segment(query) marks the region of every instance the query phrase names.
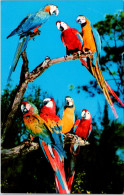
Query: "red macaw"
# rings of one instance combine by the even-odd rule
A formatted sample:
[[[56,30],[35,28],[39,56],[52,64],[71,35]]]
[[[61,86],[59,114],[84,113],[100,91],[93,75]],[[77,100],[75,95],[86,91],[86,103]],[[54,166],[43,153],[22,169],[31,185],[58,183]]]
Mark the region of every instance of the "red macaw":
[[[92,126],[91,121],[92,120],[91,115],[89,111],[85,109],[83,109],[81,115],[82,119],[80,120],[81,119],[77,119],[75,123],[75,127],[73,132],[80,137],[84,139],[87,139],[90,134],[92,130]]]
[[[122,102],[111,88],[108,83],[104,80],[103,76],[99,67],[99,61],[101,50],[101,42],[99,34],[93,27],[91,27],[90,21],[84,16],[81,15],[77,17],[76,21],[80,24],[81,24],[82,32],[83,44],[82,51],[85,53],[91,53],[90,57],[87,58],[87,65],[84,64],[85,66],[96,79],[104,94],[107,100],[111,107],[116,118],[118,117],[114,107],[113,103],[109,94],[108,91],[112,94],[115,99],[120,103],[123,108],[124,106],[124,105]]]
[[[40,111],[40,117],[46,121],[49,127],[57,129],[59,128],[61,132],[62,127],[61,122],[61,120],[56,114],[55,102],[53,98],[45,98],[43,101],[43,106]],[[59,181],[56,176],[55,174],[56,191],[58,194],[58,192],[62,194],[65,193],[66,193],[66,190],[65,189],[63,190],[61,185]],[[63,170],[63,179],[64,177],[66,181],[64,169],[63,168],[64,164],[63,162],[63,167],[62,165],[61,171]],[[62,139],[63,141],[63,136]],[[61,135],[62,137],[62,134]]]
[[[17,28],[10,33],[7,38],[12,37],[10,36],[16,35],[16,34],[20,36],[19,42],[17,47],[15,55],[12,66],[11,66],[9,75],[8,80],[9,82],[12,73],[15,69],[18,62],[19,58],[21,54],[26,48],[31,35],[33,33],[37,34],[38,30],[39,27],[48,20],[49,17],[54,14],[57,15],[58,15],[59,11],[58,12],[58,7],[54,5],[48,5],[37,11],[39,12],[29,14],[24,18]]]
[[[55,173],[56,177],[59,182],[64,193],[69,193],[65,177],[63,161],[63,158],[66,157],[65,151],[63,149],[63,142],[61,133],[59,129],[52,127],[50,127],[46,121],[38,114],[38,111],[36,107],[31,103],[24,101],[23,101],[21,105],[21,109],[23,113],[23,120],[26,127],[31,134],[35,137],[39,137],[39,139],[40,145],[46,157],[50,163]]]

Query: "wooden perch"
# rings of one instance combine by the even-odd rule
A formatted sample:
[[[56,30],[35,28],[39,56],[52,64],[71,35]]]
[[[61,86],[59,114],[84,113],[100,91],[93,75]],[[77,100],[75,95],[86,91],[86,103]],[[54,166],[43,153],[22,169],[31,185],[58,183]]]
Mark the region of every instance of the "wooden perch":
[[[85,58],[89,56],[89,54],[81,54],[80,56],[78,55],[74,55],[62,57],[57,58],[53,59],[51,59],[47,56],[43,62],[38,66],[30,73],[29,74],[28,81],[31,82],[43,73],[46,69],[52,65],[62,62],[64,62],[78,59],[83,58]]]
[[[18,146],[15,147],[10,149],[2,149],[1,152],[1,157],[2,161],[13,159],[17,158],[18,157],[23,156],[29,153],[30,152],[31,152],[38,149],[39,148],[39,144],[35,142],[33,142],[27,141],[23,143]],[[77,144],[81,146],[84,146],[89,145],[89,142],[88,142],[84,140],[83,140],[76,135],[68,133],[69,134],[64,135],[64,144],[71,144],[69,143]]]
[[[20,145],[10,149],[2,149],[1,152],[2,161],[7,160],[13,159],[17,157],[25,155],[30,152],[38,149],[39,148],[39,144],[35,142],[31,142],[27,141],[27,142],[20,144]]]

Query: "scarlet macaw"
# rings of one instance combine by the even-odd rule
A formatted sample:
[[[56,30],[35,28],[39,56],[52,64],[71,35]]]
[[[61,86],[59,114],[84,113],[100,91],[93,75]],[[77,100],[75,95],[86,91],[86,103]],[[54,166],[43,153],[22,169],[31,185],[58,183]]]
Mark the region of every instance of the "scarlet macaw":
[[[53,98],[45,98],[43,101],[43,106],[40,111],[40,117],[46,121],[49,127],[53,128],[57,129],[56,128],[60,130],[60,132],[62,128],[61,124],[61,120],[56,114],[55,102]],[[58,192],[62,194],[65,193],[66,193],[66,192],[65,188],[64,191],[59,181],[56,176],[55,174],[56,190],[57,194]],[[63,161],[63,167],[62,165],[61,171],[63,170],[63,179],[64,177],[66,181],[65,174],[64,169],[63,169],[64,163]],[[63,141],[63,134],[61,134],[62,137],[61,137]]]
[[[75,123],[75,127],[73,132],[80,137],[84,139],[87,139],[90,134],[92,130],[92,126],[91,121],[92,120],[91,115],[89,111],[85,109],[83,109],[81,115],[82,119],[80,120],[81,119],[77,119]]]
[[[85,66],[96,79],[104,94],[107,100],[111,107],[116,118],[118,117],[114,107],[113,103],[109,94],[109,91],[117,101],[124,107],[124,105],[122,102],[115,93],[104,79],[100,69],[99,66],[99,61],[101,50],[101,42],[99,34],[96,30],[95,28],[91,27],[90,21],[84,16],[81,15],[77,17],[76,21],[80,24],[81,24],[82,32],[83,44],[82,51],[85,53],[91,53],[90,57],[87,58],[87,65],[84,64]]]
[[[50,163],[55,173],[57,180],[61,185],[62,188],[65,193],[69,193],[68,187],[67,186],[65,177],[64,173],[63,158],[66,157],[65,151],[63,149],[63,142],[61,138],[61,132],[53,127],[51,128],[46,122],[43,118],[42,119],[38,113],[38,109],[31,103],[24,101],[23,101],[21,105],[21,109],[23,113],[23,120],[26,127],[31,134],[35,137],[39,137],[39,139],[40,145],[46,157]]]
[[[16,34],[20,36],[19,42],[17,47],[15,55],[12,66],[11,66],[9,75],[8,80],[9,82],[12,72],[15,71],[16,66],[18,62],[19,58],[21,54],[26,48],[31,35],[34,33],[36,34],[38,32],[38,28],[44,23],[47,21],[50,16],[54,14],[57,15],[58,15],[59,11],[58,12],[58,7],[54,5],[48,5],[44,7],[37,12],[35,13],[31,13],[26,16],[22,21],[17,28],[12,31],[7,37],[8,38]]]

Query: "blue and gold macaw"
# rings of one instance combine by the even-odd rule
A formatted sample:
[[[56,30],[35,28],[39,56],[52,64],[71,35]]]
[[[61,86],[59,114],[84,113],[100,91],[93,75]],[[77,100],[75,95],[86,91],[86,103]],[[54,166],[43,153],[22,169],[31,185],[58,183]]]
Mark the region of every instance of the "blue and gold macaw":
[[[91,27],[90,21],[85,17],[85,16],[81,15],[77,17],[76,21],[80,24],[81,24],[82,32],[83,43],[82,52],[86,54],[91,54],[90,57],[87,57],[87,64],[84,63],[84,65],[89,71],[96,79],[99,85],[103,92],[105,97],[109,104],[110,105],[115,117],[117,118],[118,116],[115,109],[111,98],[109,92],[110,92],[117,101],[124,107],[124,105],[122,102],[115,93],[104,79],[99,66],[99,61],[101,50],[101,42],[99,34],[96,30],[95,28]]]
[[[37,11],[39,12],[29,14],[24,18],[17,28],[10,33],[7,38],[11,37],[12,36],[17,34],[20,37],[18,45],[16,51],[12,66],[11,66],[9,75],[8,80],[9,82],[12,73],[15,69],[19,59],[20,55],[26,48],[29,40],[33,32],[35,35],[38,31],[38,28],[48,20],[50,16],[54,14],[57,15],[58,15],[59,11],[58,12],[58,7],[54,5],[48,5]]]
[[[24,101],[23,101],[21,105],[21,109],[23,113],[23,120],[26,127],[31,134],[35,137],[39,137],[39,139],[40,145],[47,159],[50,163],[57,179],[57,180],[61,186],[62,189],[65,194],[69,192],[66,181],[64,169],[63,160],[64,156],[66,159],[66,155],[64,150],[63,149],[63,142],[62,138],[61,133],[57,128],[51,127],[47,124],[47,123],[38,113],[38,111],[36,107],[31,103]],[[57,182],[56,185],[58,185]],[[61,193],[61,191],[58,192]]]
[[[71,133],[71,132],[73,129],[75,121],[75,107],[74,102],[72,98],[73,97],[67,96],[65,98],[64,113],[63,111],[62,122],[62,133],[64,134]],[[78,145],[74,150],[71,150],[72,146],[73,148],[73,144],[66,144],[65,149],[67,152],[67,160],[65,160],[65,166],[66,170],[67,182],[68,188],[71,194],[71,188],[73,183],[75,172],[76,160],[76,156],[78,153],[79,149]]]

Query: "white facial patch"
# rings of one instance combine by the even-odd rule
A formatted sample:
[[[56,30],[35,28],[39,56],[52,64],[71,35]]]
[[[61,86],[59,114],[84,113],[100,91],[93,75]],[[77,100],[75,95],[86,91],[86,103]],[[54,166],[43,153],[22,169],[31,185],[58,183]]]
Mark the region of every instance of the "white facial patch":
[[[67,24],[63,22],[61,22],[61,25],[64,29],[65,31],[68,27]]]
[[[82,118],[87,119],[87,120],[91,118],[91,116],[89,112],[87,111],[82,111],[81,116]]]
[[[68,106],[73,106],[73,102],[72,98],[66,98],[65,100],[68,104]]]
[[[79,24],[82,24],[86,22],[86,18],[83,16],[78,16],[76,20]]]
[[[51,108],[53,107],[53,102],[51,101],[49,102],[44,106]]]
[[[68,29],[68,27],[66,23],[62,22],[57,22],[57,27],[60,31],[61,26],[63,29],[64,30]]]
[[[30,104],[26,104],[26,109],[29,110],[30,110],[31,106]]]
[[[51,15],[54,14],[57,16],[59,14],[59,10],[58,9],[55,5],[51,5],[50,7],[50,11]]]
[[[52,100],[50,98],[46,98],[42,101],[45,102],[50,102]]]

